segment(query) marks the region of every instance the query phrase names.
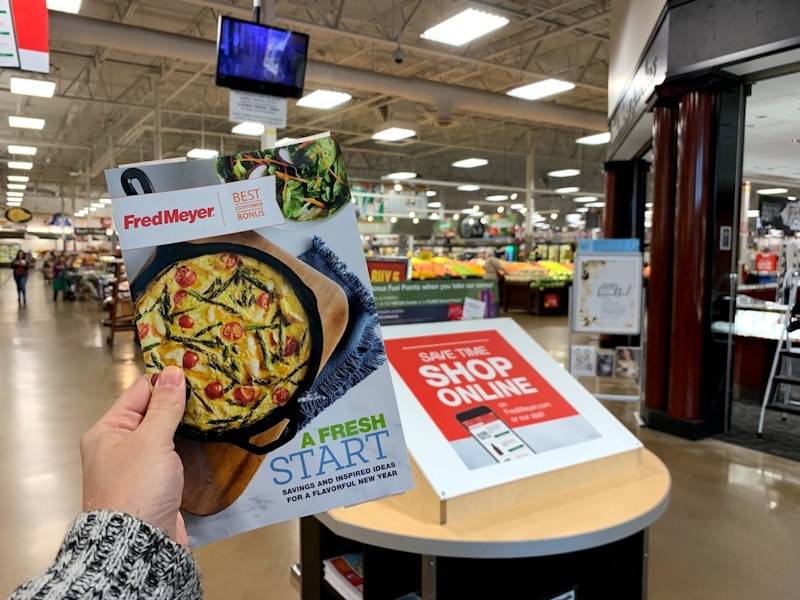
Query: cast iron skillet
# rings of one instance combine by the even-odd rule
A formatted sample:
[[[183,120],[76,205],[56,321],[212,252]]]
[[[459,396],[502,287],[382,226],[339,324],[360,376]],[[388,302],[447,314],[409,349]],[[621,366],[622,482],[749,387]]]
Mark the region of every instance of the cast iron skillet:
[[[162,271],[185,260],[208,254],[233,253],[250,257],[272,268],[285,277],[293,288],[308,317],[311,350],[306,375],[293,395],[285,405],[277,407],[256,422],[239,429],[217,432],[200,430],[182,423],[178,426],[177,435],[206,442],[224,442],[233,444],[255,454],[265,454],[285,444],[296,435],[299,416],[299,398],[308,390],[315,378],[320,365],[323,342],[323,332],[315,295],[300,279],[296,274],[283,263],[267,253],[253,247],[236,244],[214,242],[196,244],[181,242],[158,247],[148,263],[130,285],[134,304],[148,286]],[[251,438],[277,424],[284,419],[288,419],[288,423],[278,439],[263,446],[251,443]]]

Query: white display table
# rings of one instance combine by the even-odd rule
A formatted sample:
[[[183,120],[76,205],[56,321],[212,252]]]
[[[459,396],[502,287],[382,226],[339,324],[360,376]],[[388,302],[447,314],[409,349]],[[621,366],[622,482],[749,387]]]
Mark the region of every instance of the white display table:
[[[606,597],[631,598],[646,597],[647,528],[665,512],[670,492],[670,475],[661,461],[647,449],[642,451],[641,465],[635,470],[545,498],[441,526],[408,509],[398,498],[388,498],[303,519],[303,599],[336,598],[322,583],[321,560],[345,551],[363,551],[365,556],[365,599],[398,597],[416,587],[426,599],[481,597],[485,592],[509,593],[523,585],[528,597],[545,598],[579,587],[581,599]],[[414,568],[414,573],[404,572],[400,581],[408,581],[410,588],[396,587],[399,567]],[[475,579],[464,576],[478,568],[485,576]],[[484,580],[492,582],[488,588],[481,587]]]

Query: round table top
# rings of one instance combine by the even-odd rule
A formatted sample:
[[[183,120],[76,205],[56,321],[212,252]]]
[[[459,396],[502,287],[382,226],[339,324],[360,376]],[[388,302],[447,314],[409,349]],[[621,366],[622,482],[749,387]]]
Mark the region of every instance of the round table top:
[[[573,552],[608,544],[630,536],[648,527],[662,515],[668,505],[671,479],[668,470],[658,457],[648,450],[642,449],[638,468],[628,470],[609,478],[526,503],[441,525],[428,520],[402,503],[396,496],[315,515],[317,519],[337,535],[376,546],[425,555],[470,558],[512,558],[542,556]]]

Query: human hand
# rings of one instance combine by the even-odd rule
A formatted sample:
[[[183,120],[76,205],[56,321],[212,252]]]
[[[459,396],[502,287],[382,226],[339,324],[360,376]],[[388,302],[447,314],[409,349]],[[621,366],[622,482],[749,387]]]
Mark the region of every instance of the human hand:
[[[179,367],[169,366],[159,375],[151,395],[147,376],[142,376],[125,391],[103,417],[83,435],[80,444],[83,469],[83,507],[86,511],[103,509],[126,513],[162,530],[172,539],[188,548],[188,536],[179,510],[184,482],[183,466],[174,446],[173,437],[185,409],[185,378]]]

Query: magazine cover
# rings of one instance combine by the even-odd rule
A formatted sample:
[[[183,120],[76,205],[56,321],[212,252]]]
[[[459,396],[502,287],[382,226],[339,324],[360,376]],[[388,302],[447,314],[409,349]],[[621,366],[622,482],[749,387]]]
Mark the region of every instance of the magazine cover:
[[[413,486],[398,410],[338,141],[328,133],[284,147],[206,160],[144,164],[107,170],[106,176],[136,316],[136,329],[147,371],[152,377],[169,365],[180,365],[187,379],[187,406],[176,436],[176,447],[186,471],[182,507],[192,544],[196,546],[277,522],[399,493]]]

